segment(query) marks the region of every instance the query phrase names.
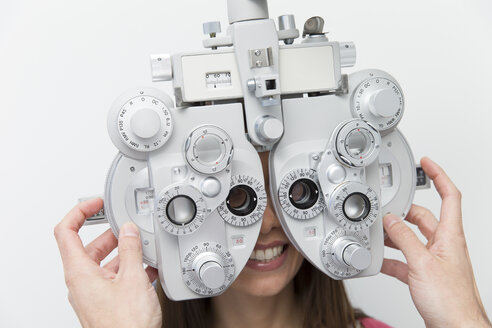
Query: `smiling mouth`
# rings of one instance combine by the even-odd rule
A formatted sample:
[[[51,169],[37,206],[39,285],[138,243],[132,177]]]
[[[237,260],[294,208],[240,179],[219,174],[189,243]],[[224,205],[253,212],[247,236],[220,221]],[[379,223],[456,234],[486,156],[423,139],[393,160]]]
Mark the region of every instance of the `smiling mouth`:
[[[250,260],[262,263],[266,263],[274,260],[280,257],[285,251],[288,246],[289,245],[285,244],[262,249],[259,249],[253,250],[250,256]]]

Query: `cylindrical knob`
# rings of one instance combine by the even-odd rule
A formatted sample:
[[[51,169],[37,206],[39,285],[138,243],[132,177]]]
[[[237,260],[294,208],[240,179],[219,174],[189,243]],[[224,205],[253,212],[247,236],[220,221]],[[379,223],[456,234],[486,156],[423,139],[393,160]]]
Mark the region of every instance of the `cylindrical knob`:
[[[209,288],[213,289],[218,288],[224,284],[225,278],[225,271],[223,267],[219,263],[215,261],[210,261],[205,263],[200,267],[199,272],[199,277],[202,282]]]
[[[214,36],[219,33],[221,32],[221,26],[220,21],[211,21],[213,22],[209,22],[203,23],[203,33],[207,35]]]
[[[367,105],[372,114],[379,117],[390,117],[396,114],[400,106],[400,100],[392,89],[379,89],[366,98]]]
[[[161,125],[159,114],[153,110],[148,108],[144,108],[139,110],[131,116],[130,125],[133,132],[139,137],[145,139],[152,138],[159,132]]]
[[[282,135],[284,130],[283,123],[278,119],[274,117],[270,116],[266,116],[257,120],[256,127],[256,132],[259,138],[267,142],[273,142],[279,139]]]
[[[296,28],[295,19],[294,15],[283,15],[278,17],[279,29],[280,30],[295,30]]]
[[[335,257],[340,263],[358,270],[363,270],[370,266],[372,260],[371,253],[364,247],[354,239],[350,238],[340,238],[334,243]]]
[[[268,9],[267,0],[228,0],[228,11],[229,23],[231,24],[242,21],[261,19],[268,19]]]
[[[357,243],[353,243],[346,247],[343,253],[343,259],[346,264],[353,267],[358,270],[363,270],[367,268],[371,263],[372,257],[371,259],[371,254],[368,250]]]

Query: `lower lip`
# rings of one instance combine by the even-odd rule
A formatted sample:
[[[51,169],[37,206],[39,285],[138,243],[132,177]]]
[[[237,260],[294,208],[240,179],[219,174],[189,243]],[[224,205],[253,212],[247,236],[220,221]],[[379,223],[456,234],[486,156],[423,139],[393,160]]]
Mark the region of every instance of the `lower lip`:
[[[251,259],[247,262],[246,266],[254,270],[261,271],[271,271],[276,269],[283,265],[287,257],[288,250],[288,246],[286,244],[283,252],[280,256],[275,259],[268,262],[264,262],[252,260]]]

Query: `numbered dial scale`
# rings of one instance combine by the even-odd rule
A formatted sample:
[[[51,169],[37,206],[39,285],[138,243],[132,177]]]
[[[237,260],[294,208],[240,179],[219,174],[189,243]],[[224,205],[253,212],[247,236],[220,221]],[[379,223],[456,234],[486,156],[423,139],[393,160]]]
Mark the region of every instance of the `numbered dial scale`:
[[[370,187],[361,183],[355,182],[347,182],[338,187],[331,195],[329,203],[329,209],[330,213],[343,228],[352,231],[358,231],[369,228],[375,221],[378,217],[379,213],[379,199],[375,191]]]
[[[391,129],[398,124],[402,117],[404,109],[404,99],[402,91],[396,81],[382,72],[376,76],[375,73],[370,73],[367,79],[360,83],[353,93],[352,104],[352,111],[355,116],[365,121],[367,121],[375,125],[379,131],[383,131]]]
[[[281,181],[278,193],[279,200],[282,207],[290,216],[300,220],[310,219],[321,213],[325,207],[325,203],[321,194],[316,171],[309,169],[297,169],[288,173]]]
[[[151,95],[146,95],[142,90],[138,96],[130,99],[123,105],[118,115],[118,128],[120,137],[123,142],[131,148],[138,151],[147,152],[155,150],[163,146],[171,134],[172,128],[172,121],[170,111],[161,100]]]
[[[342,279],[352,277],[368,267],[372,260],[370,250],[369,238],[364,234],[360,232],[352,232],[339,228],[330,232],[325,238],[321,246],[321,259],[326,269],[335,276]]]
[[[182,272],[185,283],[191,290],[198,294],[206,296],[212,296],[220,294],[227,289],[234,279],[235,269],[235,265],[231,254],[221,244],[212,242],[205,242],[195,246],[184,256]]]
[[[205,219],[207,209],[205,200],[202,194],[195,188],[189,185],[176,185],[162,192],[158,200],[156,213],[158,221],[166,231],[174,235],[182,235],[192,233],[198,229]]]
[[[218,212],[223,219],[228,223],[235,226],[248,226],[255,223],[262,218],[267,205],[267,196],[263,184],[253,177],[245,175],[236,175],[231,178],[231,186],[229,194],[227,198],[218,208]]]
[[[225,169],[230,163],[233,152],[233,144],[229,135],[223,130],[216,126],[208,125],[204,125],[191,132],[185,144],[185,156],[187,161],[192,168],[198,172],[204,174],[213,174],[218,173]]]

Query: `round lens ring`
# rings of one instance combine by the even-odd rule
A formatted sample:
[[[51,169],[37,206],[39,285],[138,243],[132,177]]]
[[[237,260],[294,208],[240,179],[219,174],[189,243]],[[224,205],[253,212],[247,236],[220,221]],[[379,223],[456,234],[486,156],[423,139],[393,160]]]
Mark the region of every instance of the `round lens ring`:
[[[319,195],[319,191],[317,186],[312,180],[306,179],[299,179],[293,183],[289,190],[289,199],[293,206],[299,209],[303,210],[308,209],[315,205],[318,199]]]
[[[353,157],[358,157],[366,155],[370,151],[371,143],[370,139],[367,134],[367,131],[360,129],[354,129],[347,135],[345,143],[347,152]]]
[[[238,216],[246,216],[252,213],[256,208],[258,201],[256,192],[250,187],[246,185],[235,185],[230,191],[226,201],[227,206],[230,212]]]
[[[369,213],[371,208],[369,200],[367,196],[361,193],[353,193],[346,198],[343,204],[343,211],[346,217],[350,220],[354,222],[359,222],[365,219]]]
[[[166,213],[168,217],[171,222],[177,225],[185,225],[191,222],[195,218],[197,211],[196,205],[194,201],[188,196],[184,195],[178,195],[170,200],[167,205],[166,209]]]

